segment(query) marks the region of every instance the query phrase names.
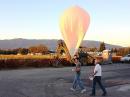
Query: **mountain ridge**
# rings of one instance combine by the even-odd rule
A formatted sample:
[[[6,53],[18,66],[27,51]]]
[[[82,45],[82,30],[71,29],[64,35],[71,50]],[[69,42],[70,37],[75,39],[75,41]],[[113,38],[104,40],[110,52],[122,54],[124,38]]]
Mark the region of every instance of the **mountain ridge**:
[[[42,44],[46,45],[50,50],[55,50],[55,49],[57,45],[57,41],[60,39],[28,39],[20,38],[16,38],[14,39],[8,39],[0,40],[0,48],[3,49],[8,49],[23,48],[27,48],[31,46]],[[97,47],[98,48],[99,47],[101,42],[100,41],[88,40],[83,40],[82,44],[81,45],[81,46],[90,47]],[[109,43],[105,43],[107,49],[116,48],[120,48],[123,46],[108,44]]]

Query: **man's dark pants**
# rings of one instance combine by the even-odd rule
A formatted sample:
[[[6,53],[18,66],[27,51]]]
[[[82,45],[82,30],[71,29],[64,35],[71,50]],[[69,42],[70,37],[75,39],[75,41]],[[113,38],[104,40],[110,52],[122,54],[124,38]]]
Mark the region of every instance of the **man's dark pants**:
[[[92,93],[92,94],[96,95],[95,94],[96,83],[98,83],[104,94],[106,94],[106,90],[102,84],[101,80],[101,76],[95,76],[93,80]]]

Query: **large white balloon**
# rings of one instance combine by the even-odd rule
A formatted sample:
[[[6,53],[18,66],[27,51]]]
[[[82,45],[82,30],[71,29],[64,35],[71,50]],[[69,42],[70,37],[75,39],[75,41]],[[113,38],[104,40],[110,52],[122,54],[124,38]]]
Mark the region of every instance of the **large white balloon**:
[[[64,11],[64,12],[60,19],[60,27],[62,35],[69,51],[70,55],[73,56],[75,54],[79,47],[84,37],[89,25],[90,21],[90,17],[88,13],[83,9],[77,6],[72,6],[74,7],[71,7]]]

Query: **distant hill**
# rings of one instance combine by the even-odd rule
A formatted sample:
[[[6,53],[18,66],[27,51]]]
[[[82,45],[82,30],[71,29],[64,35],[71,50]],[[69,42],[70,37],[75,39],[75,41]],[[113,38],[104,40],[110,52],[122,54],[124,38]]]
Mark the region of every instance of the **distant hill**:
[[[26,39],[18,38],[16,39],[11,39],[7,40],[9,39],[4,40],[0,40],[0,48],[3,49],[7,49],[22,48],[27,48],[31,46],[42,44],[46,45],[49,49],[54,50],[55,50],[55,49],[57,45],[57,41],[59,40],[53,39]],[[101,42],[97,41],[84,40],[82,44],[82,46],[89,47],[99,47],[100,43]],[[106,44],[106,48],[120,48],[121,46],[116,45]]]

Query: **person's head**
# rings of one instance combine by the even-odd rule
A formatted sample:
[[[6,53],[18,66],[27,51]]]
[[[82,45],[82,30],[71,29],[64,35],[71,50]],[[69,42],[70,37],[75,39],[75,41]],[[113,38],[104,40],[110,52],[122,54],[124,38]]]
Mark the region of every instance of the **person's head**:
[[[75,54],[73,58],[77,58],[79,56]]]
[[[79,58],[77,57],[75,57],[74,60],[75,64],[77,62],[79,62]]]
[[[97,64],[101,64],[100,63],[99,59],[95,59],[95,65]]]

